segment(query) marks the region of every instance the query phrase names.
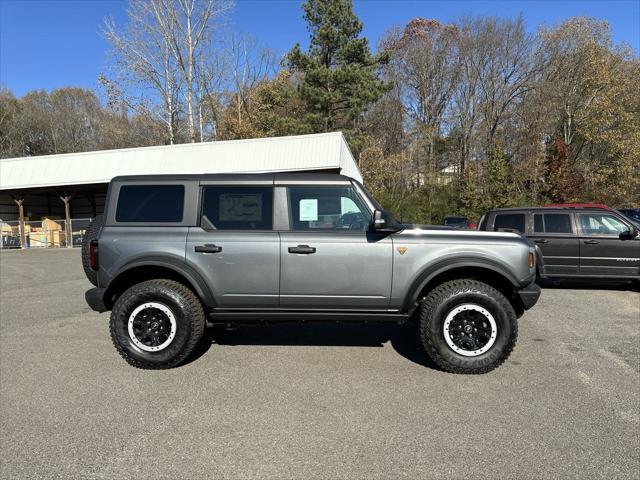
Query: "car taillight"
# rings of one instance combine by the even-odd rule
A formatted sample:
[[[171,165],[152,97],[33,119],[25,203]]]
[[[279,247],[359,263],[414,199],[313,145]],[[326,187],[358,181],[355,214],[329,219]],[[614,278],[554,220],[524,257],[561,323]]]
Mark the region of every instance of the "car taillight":
[[[535,264],[535,260],[534,255],[532,252],[529,252],[528,262],[530,270],[531,269],[533,269]]]
[[[93,239],[90,243],[89,248],[89,264],[91,269],[95,271],[99,270],[98,269],[98,241]]]

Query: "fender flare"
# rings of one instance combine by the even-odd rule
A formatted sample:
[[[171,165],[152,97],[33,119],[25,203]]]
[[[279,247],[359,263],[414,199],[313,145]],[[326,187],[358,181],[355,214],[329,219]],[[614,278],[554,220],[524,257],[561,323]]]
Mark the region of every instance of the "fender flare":
[[[480,268],[494,272],[508,280],[514,288],[518,288],[521,284],[506,266],[495,260],[487,258],[468,256],[457,256],[453,258],[442,259],[424,268],[413,280],[409,288],[402,304],[402,311],[406,311],[411,313],[419,295],[429,282],[439,275],[453,269],[462,268]]]
[[[139,267],[150,266],[166,268],[184,277],[191,285],[201,300],[205,307],[214,307],[215,303],[213,295],[207,284],[198,272],[186,263],[183,258],[179,257],[165,256],[159,256],[146,256],[137,258],[121,266],[113,276],[106,288],[106,292],[120,276],[133,269]]]

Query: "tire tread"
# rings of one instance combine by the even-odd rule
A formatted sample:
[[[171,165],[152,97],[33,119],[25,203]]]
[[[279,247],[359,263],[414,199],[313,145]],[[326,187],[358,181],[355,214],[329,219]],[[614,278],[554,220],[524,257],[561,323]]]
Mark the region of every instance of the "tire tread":
[[[204,335],[206,321],[201,302],[193,291],[181,283],[168,279],[154,279],[139,283],[125,291],[118,299],[111,313],[110,332],[112,342],[121,357],[134,368],[156,370],[173,368],[186,360],[198,346]],[[124,302],[144,292],[159,287],[173,290],[184,298],[192,323],[193,330],[186,345],[180,354],[170,361],[162,364],[158,364],[142,361],[131,356],[118,342],[115,329],[115,323],[119,304]]]
[[[447,372],[459,374],[484,374],[495,369],[505,362],[513,350],[517,341],[517,318],[512,305],[503,294],[493,287],[480,281],[469,279],[457,279],[443,283],[432,290],[421,303],[418,317],[421,341],[427,353],[438,366]],[[512,332],[508,342],[504,348],[503,353],[498,360],[488,365],[472,368],[454,364],[448,361],[442,356],[434,343],[429,331],[429,325],[439,304],[455,292],[463,289],[472,292],[480,292],[494,298],[505,311],[509,319]]]

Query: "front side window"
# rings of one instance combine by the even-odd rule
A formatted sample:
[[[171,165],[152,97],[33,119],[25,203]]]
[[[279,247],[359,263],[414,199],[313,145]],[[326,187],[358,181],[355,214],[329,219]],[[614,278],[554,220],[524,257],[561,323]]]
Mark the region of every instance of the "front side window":
[[[579,214],[581,228],[584,234],[589,235],[619,235],[624,232],[629,230],[629,227],[612,215],[606,214]]]
[[[522,213],[518,213],[516,214],[496,214],[494,222],[494,231],[498,231],[501,229],[511,230],[515,230],[523,234],[525,230],[525,215]]]
[[[534,233],[572,233],[571,219],[569,214],[534,214]]]
[[[122,185],[119,191],[116,215],[116,222],[146,222],[151,223],[182,222],[183,216],[185,189],[183,185]]]
[[[216,229],[223,230],[271,230],[273,222],[273,187],[204,187],[202,215],[206,217]]]
[[[292,230],[329,230],[364,231],[368,229],[371,222],[371,215],[352,187],[290,187],[288,190],[291,225]]]

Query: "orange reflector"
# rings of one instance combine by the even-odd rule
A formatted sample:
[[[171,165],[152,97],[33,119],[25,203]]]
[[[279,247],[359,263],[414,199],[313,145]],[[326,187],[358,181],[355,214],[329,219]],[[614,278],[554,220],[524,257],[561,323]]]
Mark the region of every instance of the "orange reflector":
[[[531,252],[529,252],[528,262],[529,266],[530,269],[534,268],[534,254]]]

